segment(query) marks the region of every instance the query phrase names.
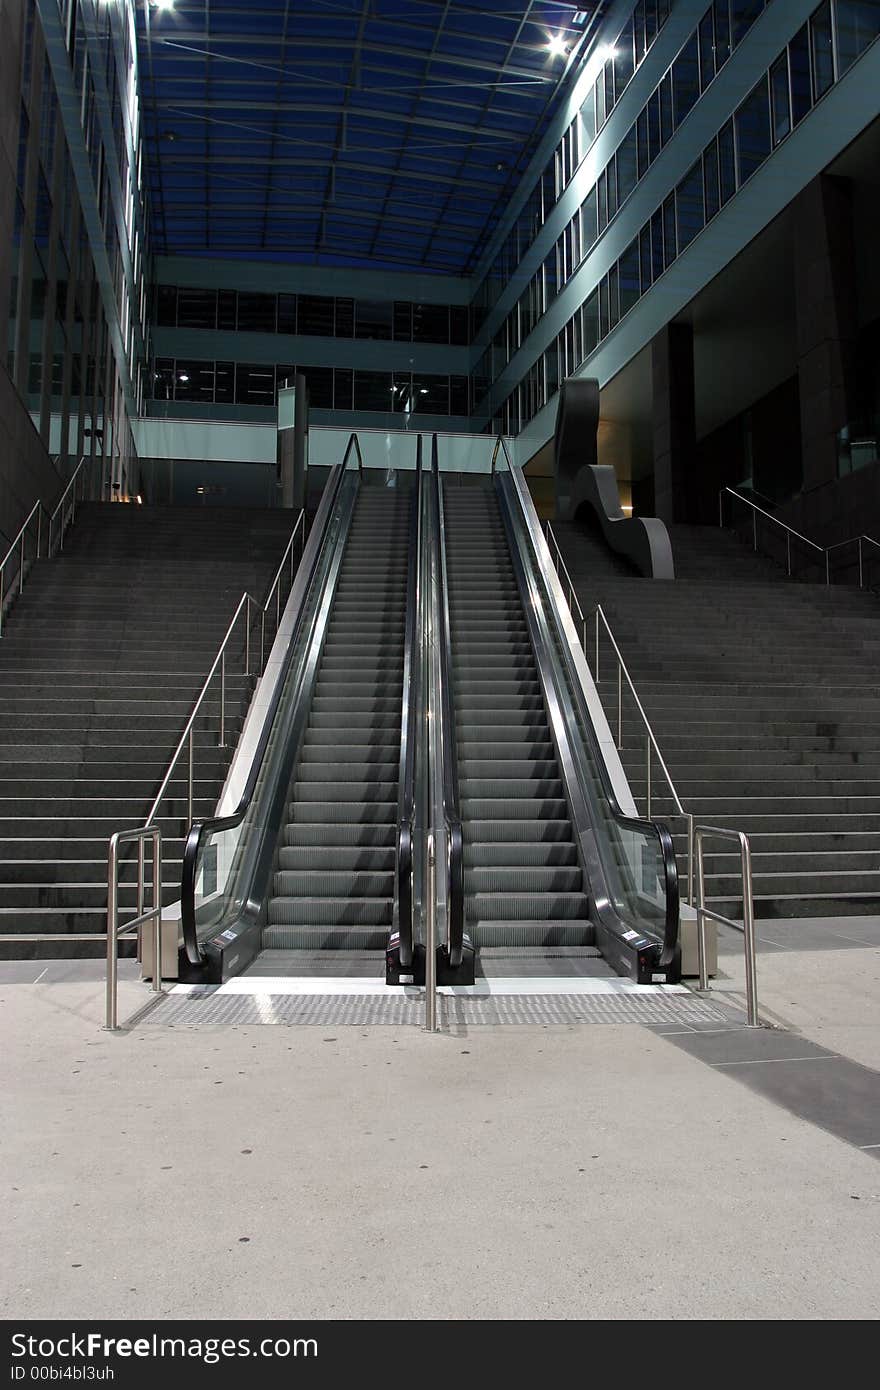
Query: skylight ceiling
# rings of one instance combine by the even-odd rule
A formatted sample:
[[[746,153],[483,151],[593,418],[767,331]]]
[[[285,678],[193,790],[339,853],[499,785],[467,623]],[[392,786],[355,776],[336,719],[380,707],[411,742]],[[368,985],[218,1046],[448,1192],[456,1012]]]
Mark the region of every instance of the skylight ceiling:
[[[470,273],[539,142],[600,7],[547,0],[258,0],[252,4],[222,0],[138,0],[141,75],[154,248],[159,254],[226,257],[459,274]]]

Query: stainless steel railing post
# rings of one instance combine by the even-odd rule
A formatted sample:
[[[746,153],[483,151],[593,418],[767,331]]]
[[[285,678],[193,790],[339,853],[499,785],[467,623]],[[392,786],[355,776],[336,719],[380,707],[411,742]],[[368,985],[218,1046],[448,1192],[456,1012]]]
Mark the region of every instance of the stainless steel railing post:
[[[425,1032],[437,1032],[437,1001],[436,960],[437,934],[436,911],[436,851],[434,833],[429,832],[427,844],[427,875],[425,985]]]
[[[860,535],[858,541],[858,557],[859,579],[859,586],[860,590],[864,587],[863,582],[863,563],[862,538]]]
[[[191,826],[193,822],[194,778],[194,725],[189,730],[188,747],[187,815],[187,824]]]
[[[618,737],[617,744],[618,750],[622,750],[622,732],[623,702],[623,675],[621,663],[618,661],[618,731]]]
[[[704,870],[702,834],[698,832],[696,839],[696,878],[697,900],[696,904],[697,924],[698,971],[700,991],[705,991],[709,989],[708,976],[708,953],[706,931]]]
[[[651,817],[652,787],[651,776],[651,739],[649,733],[646,738],[646,768],[647,790],[646,800],[647,804],[646,809],[646,817],[649,821]]]
[[[117,1028],[117,980],[118,974],[117,947],[117,926],[118,920],[116,894],[116,885],[118,854],[118,835],[113,835],[110,841],[108,861],[107,949],[106,976],[105,1026],[110,1032]]]
[[[249,593],[246,600],[245,616],[245,675],[250,676],[250,659],[251,637],[250,631],[251,607],[251,601]]]
[[[709,990],[706,930],[706,920],[712,920],[739,931],[738,923],[706,907],[703,844],[705,838],[713,838],[724,841],[733,840],[739,845],[743,893],[743,928],[747,1022],[750,1027],[760,1026],[758,1011],[756,943],[753,885],[750,843],[747,835],[740,831],[712,826],[696,826],[694,832],[696,851],[696,899],[699,990]]]
[[[694,902],[693,889],[694,891],[693,874],[694,836],[694,816],[690,811],[687,815],[687,869],[688,905],[693,907]]]
[[[226,653],[224,648],[221,659],[220,715],[219,744],[221,748],[225,747],[225,725],[226,703]]]
[[[155,912],[154,927],[153,974],[153,993],[160,993],[162,985],[162,899],[161,876],[161,831],[159,827],[154,827],[152,836],[153,848],[153,907]]]
[[[740,839],[743,888],[743,922],[747,1011],[747,1019],[749,1026],[758,1026],[756,947],[750,843],[745,835],[741,833]]]
[[[599,610],[597,606],[595,614],[595,683],[598,685],[600,678],[599,645]]]

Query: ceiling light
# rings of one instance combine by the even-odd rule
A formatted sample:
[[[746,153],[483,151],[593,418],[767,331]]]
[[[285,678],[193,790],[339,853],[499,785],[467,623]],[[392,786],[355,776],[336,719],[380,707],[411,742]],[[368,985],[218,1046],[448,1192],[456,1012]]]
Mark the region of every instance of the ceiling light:
[[[152,7],[160,11],[170,11],[174,9],[175,0],[151,0]]]
[[[618,49],[612,44],[605,44],[599,50],[599,55],[603,61],[615,59],[618,55]]]
[[[179,381],[182,383],[187,383],[190,379],[188,375],[182,372],[179,376]]]
[[[565,56],[568,51],[568,46],[566,42],[560,34],[548,36],[548,42],[547,46],[551,56],[556,57]]]

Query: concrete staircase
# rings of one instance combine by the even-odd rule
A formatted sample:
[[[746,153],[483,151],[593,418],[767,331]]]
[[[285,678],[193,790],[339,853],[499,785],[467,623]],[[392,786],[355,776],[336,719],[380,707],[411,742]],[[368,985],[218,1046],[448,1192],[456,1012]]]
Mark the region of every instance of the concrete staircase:
[[[683,802],[700,820],[742,829],[751,836],[757,915],[764,918],[874,913],[880,910],[880,599],[858,589],[789,582],[774,564],[752,554],[734,536],[714,528],[672,527],[671,534],[678,578],[672,582],[643,580],[628,573],[597,538],[576,523],[553,526],[585,613],[602,602]],[[707,890],[718,911],[739,918],[742,904],[737,854],[713,851],[707,857]],[[644,735],[629,701],[625,703],[623,758],[639,808],[644,811],[646,788]],[[605,643],[599,689],[614,732],[617,718],[616,666]],[[662,818],[673,810],[659,771],[655,768],[651,815]],[[684,875],[685,839],[680,821],[670,821]],[[587,646],[593,660],[592,626]]]
[[[84,505],[59,557],[37,562],[0,638],[0,958],[63,957],[102,954],[106,920],[108,839],[115,830],[142,824],[244,588],[262,601],[290,535],[294,519],[288,512],[94,505]],[[212,814],[243,720],[255,679],[243,676],[244,660],[229,660],[226,747],[218,747],[219,690],[209,698],[196,732],[195,815]],[[163,890],[166,901],[177,894],[187,809],[184,766],[159,817],[164,837]],[[126,862],[121,871],[122,919],[135,909],[135,863]]]

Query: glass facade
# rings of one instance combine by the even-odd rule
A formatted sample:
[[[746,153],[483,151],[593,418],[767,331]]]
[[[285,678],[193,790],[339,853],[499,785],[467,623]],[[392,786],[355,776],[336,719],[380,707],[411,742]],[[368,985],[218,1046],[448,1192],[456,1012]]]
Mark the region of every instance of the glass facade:
[[[312,409],[407,415],[415,413],[466,418],[470,415],[469,378],[465,375],[436,375],[285,364],[259,364],[181,359],[159,357],[154,366],[151,394],[154,403],[166,402],[275,407],[278,391],[300,371],[307,377]]]
[[[497,379],[527,337],[521,299],[480,358],[473,383],[478,423],[488,432],[518,433],[548,401],[562,379],[576,370],[741,187],[880,33],[880,0],[824,0],[804,27],[798,31],[690,169],[595,288],[589,289],[584,303],[512,392]],[[652,162],[652,131],[663,132],[664,103],[661,94],[668,77],[671,81],[673,123],[677,85],[691,94],[696,52],[702,91],[718,72],[732,45],[740,43],[764,6],[763,0],[716,0],[657,88],[624,142],[628,149],[635,130],[640,172]],[[580,246],[583,259],[620,204],[620,146],[574,218],[580,221]],[[541,289],[543,270],[532,281],[531,300],[543,304],[542,312],[527,321],[530,332],[550,305]],[[673,75],[686,54],[686,77]],[[611,180],[616,180],[616,204],[608,196]],[[556,246],[556,266],[562,264],[559,247],[564,235]],[[624,164],[631,170],[629,153]]]
[[[60,0],[57,15],[49,11],[45,33],[34,0],[25,0],[11,285],[7,334],[7,370],[48,448],[53,415],[59,418],[60,455],[66,461],[88,454],[106,460],[105,487],[111,486],[109,461],[123,489],[135,455],[129,419],[138,402],[144,373],[147,332],[146,266],[148,242],[147,211],[140,188],[140,148],[133,7],[129,2],[112,6],[88,0]],[[55,62],[67,66],[79,109],[67,119],[59,99]],[[84,156],[90,181],[84,192],[74,164]]]

